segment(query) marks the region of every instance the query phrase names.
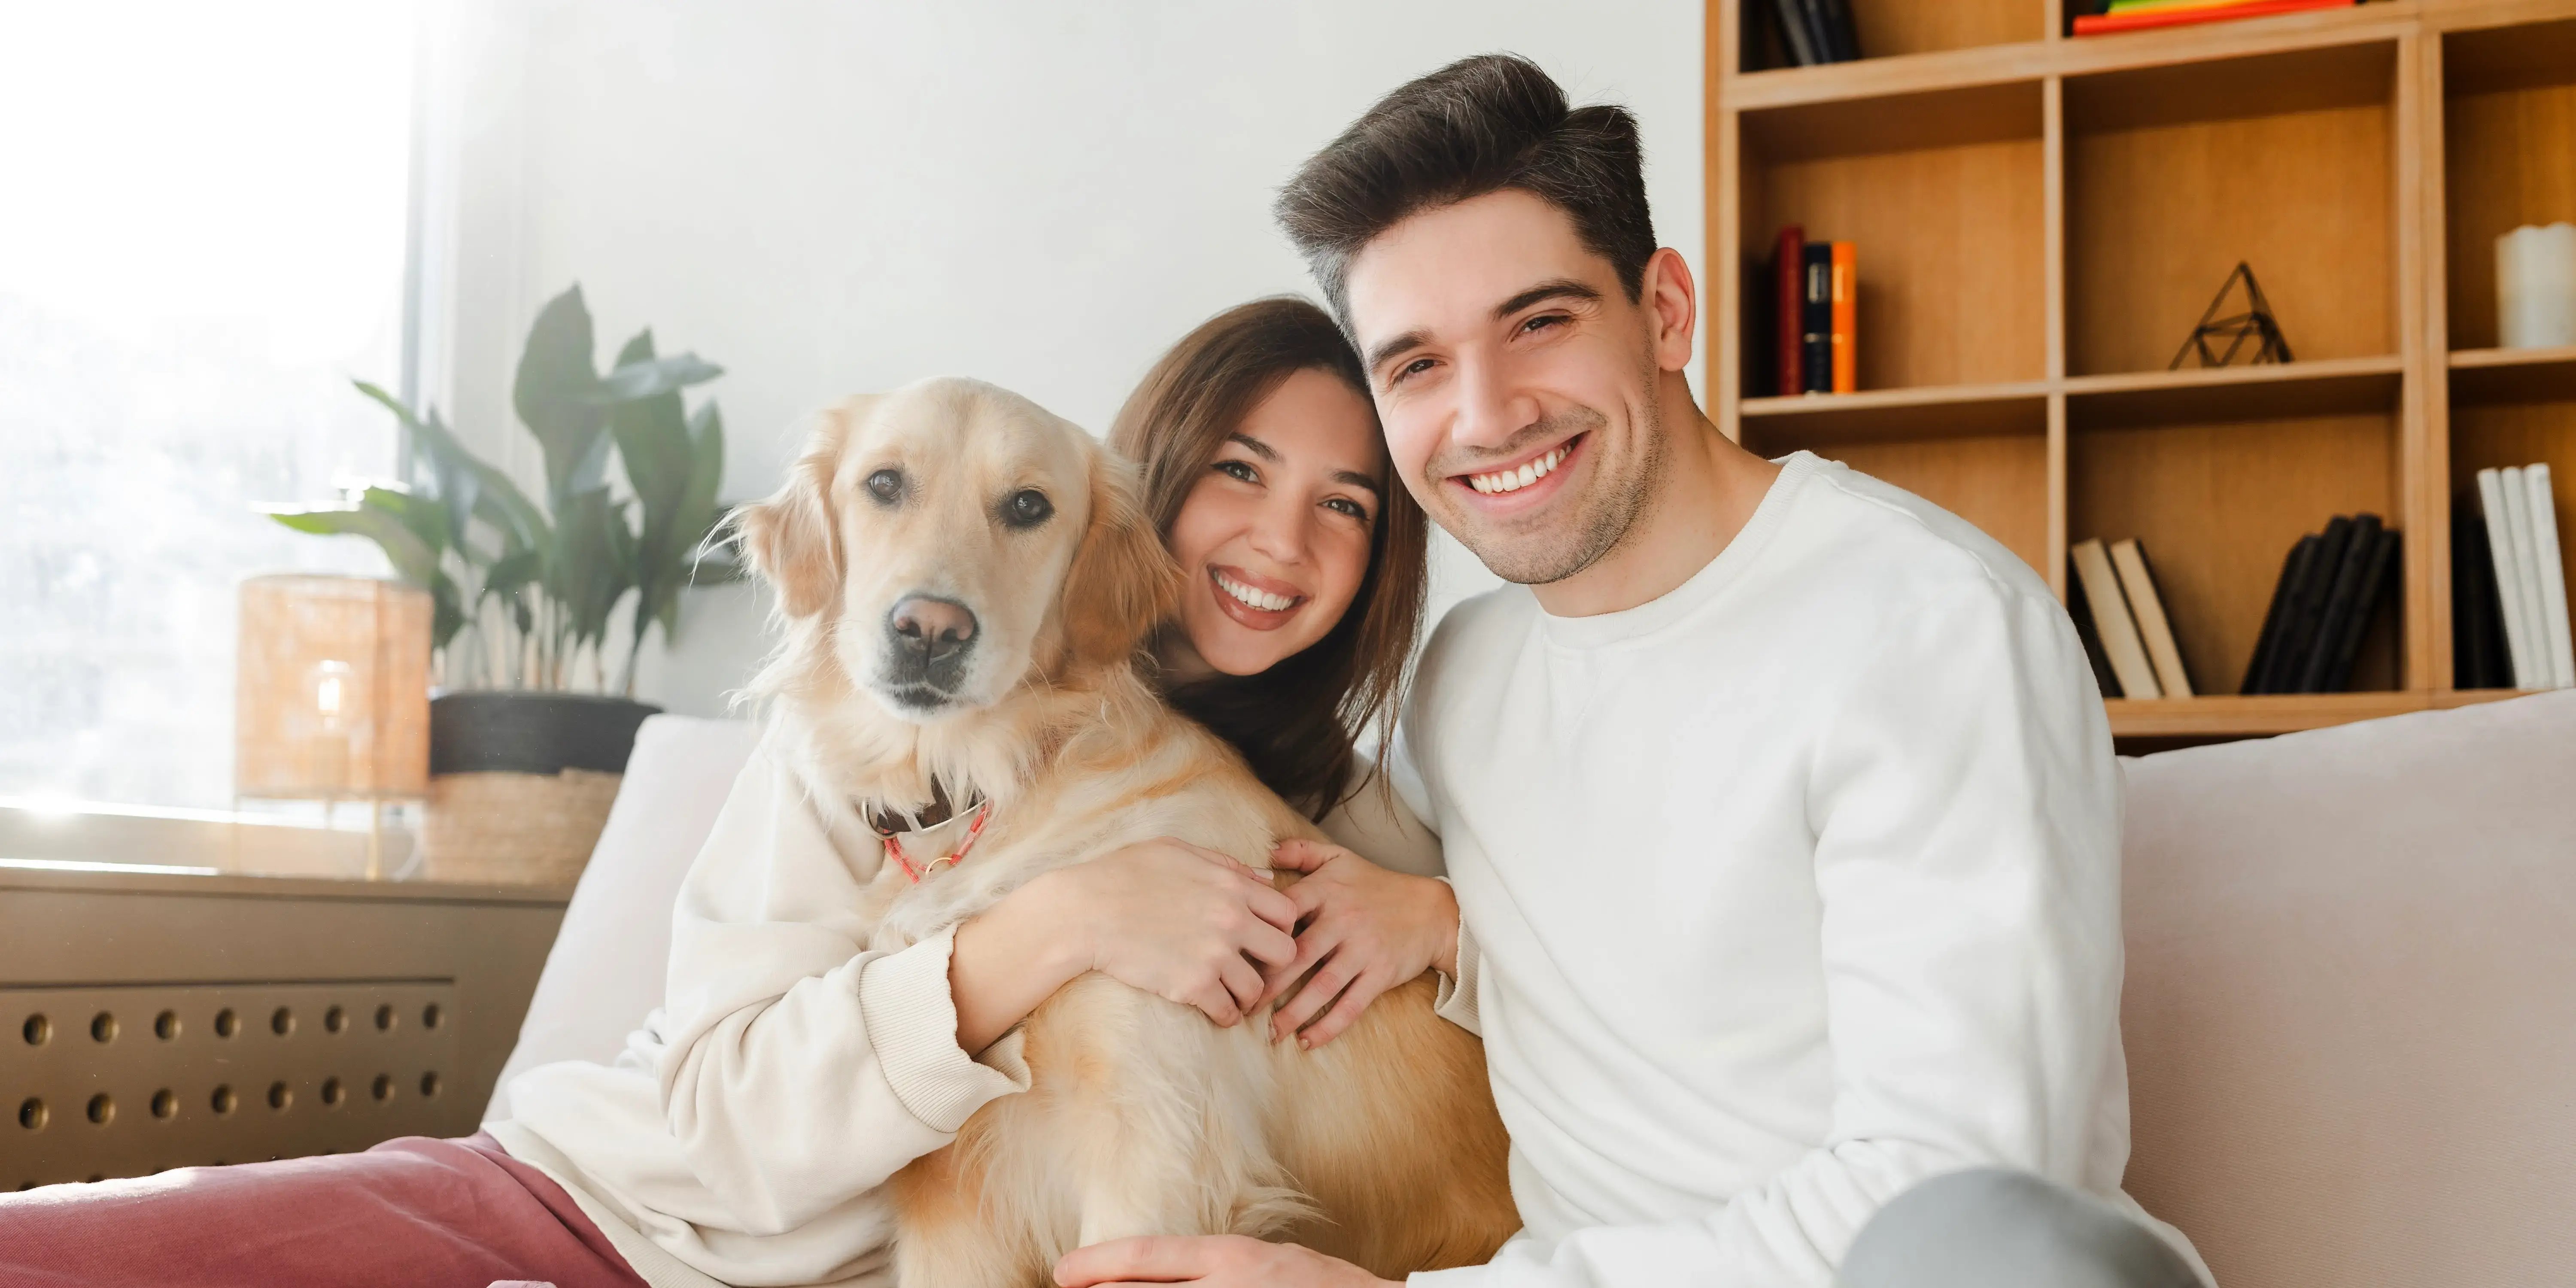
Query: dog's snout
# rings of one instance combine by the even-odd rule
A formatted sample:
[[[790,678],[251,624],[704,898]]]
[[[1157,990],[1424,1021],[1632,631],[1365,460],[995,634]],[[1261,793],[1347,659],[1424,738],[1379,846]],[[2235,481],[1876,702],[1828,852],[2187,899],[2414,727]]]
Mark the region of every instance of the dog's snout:
[[[963,605],[949,600],[926,596],[912,596],[897,602],[889,616],[890,629],[907,645],[925,650],[935,659],[962,647],[973,639],[977,625],[975,615]]]

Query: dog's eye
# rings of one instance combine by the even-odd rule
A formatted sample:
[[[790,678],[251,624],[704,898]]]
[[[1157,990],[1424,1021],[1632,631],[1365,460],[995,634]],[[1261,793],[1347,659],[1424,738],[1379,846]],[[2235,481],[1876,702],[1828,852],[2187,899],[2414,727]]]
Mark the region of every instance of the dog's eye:
[[[881,502],[891,504],[899,500],[904,490],[904,475],[898,470],[889,468],[878,470],[867,477],[865,484],[867,490]]]
[[[1034,489],[1025,489],[1011,495],[1003,505],[1003,519],[1011,526],[1018,528],[1032,528],[1045,522],[1054,512],[1052,504],[1044,494]]]

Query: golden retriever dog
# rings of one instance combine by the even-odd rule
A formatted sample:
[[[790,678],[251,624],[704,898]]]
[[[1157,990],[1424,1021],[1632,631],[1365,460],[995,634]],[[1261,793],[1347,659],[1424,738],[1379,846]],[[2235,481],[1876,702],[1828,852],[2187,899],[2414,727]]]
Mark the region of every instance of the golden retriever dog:
[[[825,412],[783,490],[740,514],[744,549],[777,593],[785,640],[757,684],[813,766],[877,818],[972,812],[971,838],[955,863],[894,845],[864,856],[874,948],[899,949],[973,916],[1037,874],[1147,839],[1171,835],[1263,867],[1275,840],[1321,833],[1259,783],[1229,745],[1164,706],[1135,665],[1144,638],[1171,608],[1182,578],[1137,502],[1131,468],[1076,427],[1011,393],[979,382],[940,378]],[[897,1279],[914,1288],[1018,1288],[1049,1283],[1052,1262],[1075,1247],[1126,1235],[1237,1233],[1297,1240],[1385,1275],[1484,1261],[1518,1225],[1505,1178],[1506,1137],[1490,1097],[1480,1042],[1434,1014],[1431,976],[1385,993],[1345,1035],[1315,1052],[1266,1041],[1266,1019],[1220,1029],[1195,1010],[1091,974],[1064,987],[1024,1022],[1031,1090],[986,1104],[951,1143],[895,1176]]]

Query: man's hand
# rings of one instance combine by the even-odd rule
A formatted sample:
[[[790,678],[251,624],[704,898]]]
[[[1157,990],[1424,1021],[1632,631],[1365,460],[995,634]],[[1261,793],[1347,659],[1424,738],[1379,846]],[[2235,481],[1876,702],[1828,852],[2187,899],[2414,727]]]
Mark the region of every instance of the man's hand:
[[[1298,986],[1272,1017],[1271,1040],[1297,1033],[1302,1048],[1320,1047],[1350,1026],[1376,997],[1435,968],[1454,976],[1460,916],[1452,890],[1442,881],[1390,871],[1345,848],[1294,838],[1275,847],[1272,866],[1306,874],[1286,891],[1303,923],[1291,962],[1266,968],[1265,1003]]]
[[[1187,1283],[1213,1288],[1394,1288],[1393,1282],[1378,1279],[1358,1267],[1293,1244],[1273,1244],[1241,1235],[1193,1237],[1169,1236],[1130,1238],[1095,1244],[1068,1254],[1055,1266],[1054,1279],[1063,1288],[1113,1288],[1117,1285]]]

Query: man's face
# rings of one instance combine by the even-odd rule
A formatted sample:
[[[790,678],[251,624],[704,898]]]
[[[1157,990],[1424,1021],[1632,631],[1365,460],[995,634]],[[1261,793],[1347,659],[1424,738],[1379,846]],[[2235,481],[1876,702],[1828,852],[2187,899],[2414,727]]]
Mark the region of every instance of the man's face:
[[[1430,515],[1501,577],[1521,584],[1548,584],[1575,575],[1608,554],[1645,514],[1658,484],[1666,445],[1656,403],[1658,368],[1652,319],[1625,291],[1612,264],[1583,246],[1569,217],[1533,194],[1508,189],[1414,215],[1373,239],[1354,260],[1347,275],[1348,308],[1381,418],[1394,470]]]

